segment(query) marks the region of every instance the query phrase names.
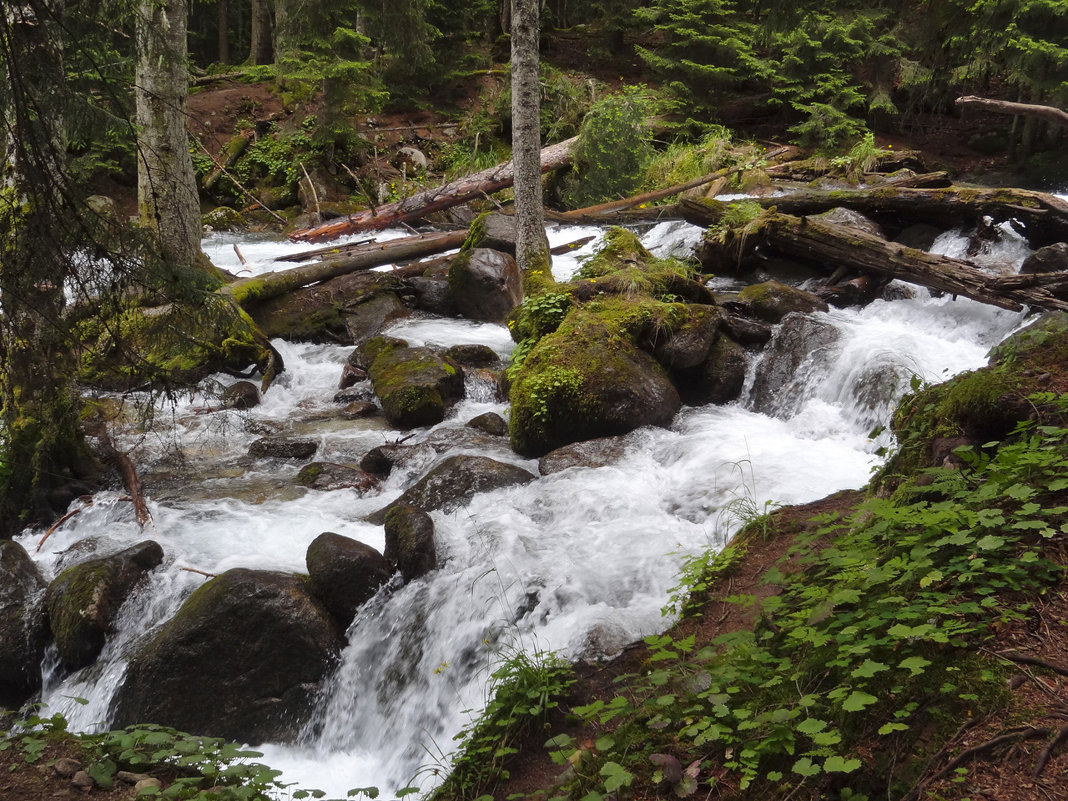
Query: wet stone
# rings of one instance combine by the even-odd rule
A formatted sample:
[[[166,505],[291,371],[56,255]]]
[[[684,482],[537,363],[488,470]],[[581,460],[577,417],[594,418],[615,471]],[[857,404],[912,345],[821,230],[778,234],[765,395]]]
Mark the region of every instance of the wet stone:
[[[250,456],[260,458],[307,459],[314,455],[318,448],[318,443],[314,440],[285,438],[279,437],[264,437],[253,442],[250,446],[248,452]]]

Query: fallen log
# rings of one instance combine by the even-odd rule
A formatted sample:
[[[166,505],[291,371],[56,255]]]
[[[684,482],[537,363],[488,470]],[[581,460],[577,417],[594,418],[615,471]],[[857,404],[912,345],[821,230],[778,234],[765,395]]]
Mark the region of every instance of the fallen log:
[[[513,167],[510,161],[435,188],[423,191],[402,200],[335,220],[319,226],[290,233],[289,238],[294,241],[320,242],[351,233],[374,230],[416,221],[428,215],[510,187],[513,182]],[[541,152],[541,168],[544,173],[570,164],[577,136],[545,148]]]
[[[350,252],[362,246],[375,241],[372,237],[343,245],[323,247],[275,257],[272,261],[279,262],[301,262],[316,258],[339,256]]]
[[[298,288],[356,271],[369,269],[393,262],[416,259],[461,246],[469,234],[465,229],[460,231],[417,235],[381,243],[377,242],[366,244],[342,256],[331,258],[282,271],[265,273],[224,286],[219,291],[230,296],[243,307],[280,295]]]
[[[815,215],[836,207],[845,207],[899,227],[921,222],[951,226],[975,223],[987,215],[997,222],[1008,221],[1021,228],[1033,248],[1068,240],[1068,202],[1047,193],[1018,189],[995,189],[952,187],[944,189],[918,189],[878,186],[865,189],[835,190],[830,191],[808,190],[781,196],[752,198],[764,208],[774,208],[781,213],[799,216]]]
[[[824,266],[830,270],[844,267],[855,271],[897,278],[939,291],[962,296],[1002,308],[1019,311],[1025,304],[1038,309],[1068,311],[1068,301],[1057,295],[1065,292],[1064,275],[1048,273],[1047,285],[1020,286],[984,272],[969,262],[935,254],[889,242],[855,228],[812,218],[794,216],[772,211],[748,224],[743,246],[749,253],[759,244],[787,257]],[[697,224],[708,225],[719,220],[728,204],[683,200],[678,204],[686,219]]]
[[[1006,101],[972,96],[963,96],[956,99],[955,104],[962,109],[978,109],[1001,114],[1027,116],[1038,118],[1068,128],[1068,112],[1055,107]]]

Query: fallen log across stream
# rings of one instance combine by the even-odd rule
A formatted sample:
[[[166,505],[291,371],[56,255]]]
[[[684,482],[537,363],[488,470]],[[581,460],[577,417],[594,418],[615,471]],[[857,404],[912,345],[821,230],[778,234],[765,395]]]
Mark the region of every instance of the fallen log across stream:
[[[1068,284],[1064,273],[1047,273],[1024,276],[995,276],[983,271],[971,263],[889,242],[853,227],[811,218],[769,211],[749,224],[744,237],[738,237],[742,248],[749,253],[760,244],[788,258],[821,265],[829,271],[840,268],[895,278],[1011,310],[1021,310],[1025,304],[1038,309],[1068,311]],[[684,200],[677,205],[684,218],[695,224],[709,226],[721,220],[730,204]]]
[[[264,273],[254,277],[239,280],[223,287],[218,291],[231,296],[243,307],[316,283],[353,272],[369,269],[386,264],[420,258],[458,247],[467,239],[468,231],[462,231],[422,234],[380,243],[372,242],[352,249],[340,256],[280,271]]]
[[[510,187],[514,179],[512,162],[508,161],[486,170],[462,178],[447,184],[420,192],[402,200],[335,220],[319,226],[290,233],[289,238],[294,241],[323,242],[343,235],[363,231],[380,230],[388,227],[416,221],[428,215]],[[541,152],[541,170],[545,172],[569,165],[577,136],[545,148]]]

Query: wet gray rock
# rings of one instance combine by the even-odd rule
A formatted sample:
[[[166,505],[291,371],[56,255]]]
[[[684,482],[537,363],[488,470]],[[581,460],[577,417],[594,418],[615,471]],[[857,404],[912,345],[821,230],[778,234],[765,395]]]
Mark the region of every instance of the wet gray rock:
[[[738,398],[743,387],[748,364],[748,357],[744,348],[726,336],[720,336],[715,342],[703,363],[689,370],[677,370],[673,372],[673,377],[680,394],[688,403],[697,404],[715,403],[720,404],[729,402]]]
[[[828,304],[814,294],[801,289],[774,281],[768,281],[763,283],[748,286],[739,293],[738,300],[748,305],[751,314],[761,320],[771,323],[778,323],[788,314],[795,312],[806,313],[828,310]]]
[[[851,227],[882,239],[886,238],[885,234],[880,225],[861,213],[854,210],[842,207],[836,207],[815,217],[822,221]]]
[[[0,541],[0,708],[17,709],[41,688],[41,663],[44,653],[47,635],[47,627],[43,597],[46,584],[40,572],[22,546],[11,540]]]
[[[721,321],[723,332],[732,339],[740,344],[761,346],[770,341],[773,331],[771,325],[736,314],[730,314]]]
[[[393,468],[397,451],[404,446],[394,445],[382,445],[371,449],[360,460],[360,468],[368,473],[382,477],[388,476]]]
[[[437,562],[433,521],[425,511],[408,504],[396,504],[391,507],[385,516],[385,550],[384,555],[387,561],[398,568],[407,583],[437,568]]]
[[[176,615],[132,655],[123,684],[115,694],[113,727],[149,722],[241,742],[292,741],[313,707],[319,686],[336,660],[344,643],[343,630],[322,602],[311,595],[302,576],[237,568],[208,581],[189,596]]]
[[[358,344],[378,334],[392,323],[410,316],[411,312],[407,305],[394,293],[382,293],[352,304],[347,305],[344,312],[344,322],[348,335],[349,341]]]
[[[797,393],[791,392],[802,366],[808,362],[818,362],[829,358],[828,351],[840,337],[838,329],[829,322],[798,314],[786,318],[765,350],[763,358],[757,366],[752,395],[754,409],[769,414],[788,411],[794,408]]]
[[[299,484],[310,489],[329,491],[340,489],[358,489],[361,494],[378,490],[379,480],[368,472],[350,465],[327,462],[313,462],[301,468],[295,480]]]
[[[1050,272],[1060,272],[1068,269],[1068,243],[1060,242],[1040,248],[1029,255],[1024,261],[1020,268],[1020,273],[1027,274]]]
[[[259,389],[250,381],[238,381],[223,390],[221,400],[224,407],[229,409],[246,410],[253,408],[261,402]]]
[[[448,283],[452,300],[461,316],[473,320],[500,323],[506,322],[509,314],[523,299],[522,277],[514,258],[509,254],[486,248],[476,248],[459,255],[453,260],[448,273]]]
[[[137,544],[116,554],[80,563],[63,571],[48,586],[45,597],[51,631],[62,663],[69,669],[77,669],[92,663],[100,653],[119,609],[146,573],[159,565],[164,555],[160,544],[149,540]]]
[[[383,523],[389,510],[398,504],[408,504],[426,511],[452,508],[468,500],[476,494],[504,487],[521,484],[534,480],[535,476],[522,468],[486,457],[461,454],[448,457],[433,468],[402,494],[398,500],[367,518],[372,523]]]
[[[393,571],[389,561],[372,546],[332,532],[324,532],[310,544],[306,554],[310,592],[322,602],[343,628],[348,628],[360,606],[370,600],[389,579]]]
[[[491,412],[487,412],[473,418],[466,423],[466,426],[493,436],[507,436],[508,432],[508,424],[501,415]]]
[[[462,366],[472,368],[483,368],[492,367],[499,364],[500,358],[495,351],[486,345],[473,344],[454,345],[445,351],[446,356]]]
[[[923,223],[918,223],[909,226],[900,232],[893,241],[904,246],[926,251],[930,250],[936,239],[941,235],[942,230],[931,225]]]
[[[282,437],[265,437],[255,440],[250,446],[248,452],[250,456],[258,458],[277,458],[282,459],[305,460],[314,455],[318,448],[318,442],[314,440]]]
[[[538,461],[539,471],[542,475],[548,475],[573,467],[602,467],[616,462],[624,455],[627,440],[621,436],[616,436],[583,441],[570,444],[549,452]]]

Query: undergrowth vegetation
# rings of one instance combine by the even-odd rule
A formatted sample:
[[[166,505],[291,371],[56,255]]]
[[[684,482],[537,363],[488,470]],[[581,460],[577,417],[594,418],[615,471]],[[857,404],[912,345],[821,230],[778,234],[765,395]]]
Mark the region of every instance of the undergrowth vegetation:
[[[731,632],[699,648],[694,635],[647,637],[648,655],[643,672],[623,677],[627,690],[570,711],[602,733],[593,744],[562,734],[547,741],[555,761],[576,768],[572,780],[551,798],[597,801],[630,786],[685,797],[710,790],[761,792],[772,798],[806,787],[829,798],[901,797],[916,779],[919,762],[903,756],[921,754],[963,721],[997,705],[1006,691],[1005,669],[983,649],[997,628],[1025,616],[1034,597],[1063,576],[1063,568],[1049,558],[1049,543],[1068,533],[1068,429],[1027,422],[1003,442],[960,451],[962,469],[934,468],[894,498],[870,498],[847,516],[825,516],[790,546],[791,567],[775,566],[761,580],[778,589],[760,600],[751,595],[728,595],[726,601],[755,614],[753,629]],[[684,588],[696,594],[722,586],[744,553],[745,536],[714,557],[700,556],[683,573]]]

